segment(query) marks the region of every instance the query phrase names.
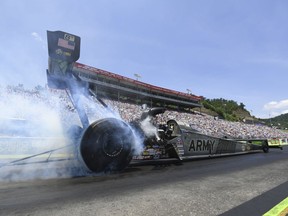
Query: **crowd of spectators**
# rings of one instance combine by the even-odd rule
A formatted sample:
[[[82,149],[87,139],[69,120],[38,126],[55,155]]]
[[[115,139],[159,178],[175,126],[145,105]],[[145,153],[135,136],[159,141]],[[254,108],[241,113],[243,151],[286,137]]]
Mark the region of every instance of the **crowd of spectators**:
[[[280,130],[263,125],[249,124],[242,122],[232,122],[216,118],[206,114],[198,112],[180,112],[171,110],[167,110],[166,112],[157,116],[157,123],[164,124],[170,119],[176,120],[179,124],[183,124],[204,134],[219,137],[235,138],[239,139],[256,138],[288,138],[288,134]],[[70,99],[65,91],[61,90],[53,90],[46,88],[35,90],[25,90],[22,86],[10,87],[0,87],[0,97],[1,111],[0,116],[3,115],[3,108],[13,96],[20,96],[20,97],[31,101],[34,103],[41,103],[51,109],[57,110],[61,120],[64,124],[66,126],[79,122],[78,116]],[[88,114],[89,119],[96,120],[103,117],[112,115],[121,118],[125,121],[130,122],[139,119],[144,109],[142,104],[134,104],[105,99],[104,101],[108,106],[110,111],[108,111],[99,103],[91,97],[90,100],[84,100],[85,104],[85,108]],[[15,107],[16,112],[10,112],[10,116],[4,113],[5,117],[16,118],[28,118],[21,111],[21,107]]]
[[[244,122],[232,122],[220,119],[203,113],[197,112],[183,112],[168,110],[164,113],[159,115],[156,119],[158,124],[164,124],[170,119],[176,120],[179,124],[183,124],[189,126],[193,129],[198,131],[204,134],[219,137],[235,138],[239,139],[260,138],[288,138],[288,134],[278,129],[269,127],[265,125],[253,124],[248,124]],[[124,120],[129,121],[140,118],[141,114],[143,111],[142,106],[138,105],[114,101],[110,101],[106,103],[114,104],[112,105],[118,108],[120,115]]]

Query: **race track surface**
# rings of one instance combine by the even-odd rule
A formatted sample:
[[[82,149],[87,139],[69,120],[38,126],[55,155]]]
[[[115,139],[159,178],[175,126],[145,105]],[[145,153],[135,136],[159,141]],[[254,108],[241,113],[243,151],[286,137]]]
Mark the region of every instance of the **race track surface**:
[[[186,162],[181,165],[171,164],[135,166],[127,168],[123,173],[104,176],[94,176],[63,179],[37,180],[20,182],[0,182],[0,215],[99,215],[103,216],[118,215],[190,215],[262,215],[282,200],[288,196],[288,149],[281,150],[273,149],[268,154],[260,153],[209,159],[197,159]]]

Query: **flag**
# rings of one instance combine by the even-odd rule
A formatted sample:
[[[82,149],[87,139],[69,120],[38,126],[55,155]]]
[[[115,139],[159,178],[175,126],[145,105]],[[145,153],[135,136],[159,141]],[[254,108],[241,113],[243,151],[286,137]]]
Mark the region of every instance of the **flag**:
[[[70,41],[60,38],[58,40],[58,46],[72,50],[74,50],[75,46],[75,43],[72,41]]]

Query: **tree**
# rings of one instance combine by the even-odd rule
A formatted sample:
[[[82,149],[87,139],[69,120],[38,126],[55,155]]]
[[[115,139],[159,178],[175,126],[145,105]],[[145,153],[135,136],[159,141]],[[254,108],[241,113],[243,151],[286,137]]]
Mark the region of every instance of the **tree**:
[[[245,105],[241,102],[239,106],[240,106],[240,108],[244,110],[245,109]]]

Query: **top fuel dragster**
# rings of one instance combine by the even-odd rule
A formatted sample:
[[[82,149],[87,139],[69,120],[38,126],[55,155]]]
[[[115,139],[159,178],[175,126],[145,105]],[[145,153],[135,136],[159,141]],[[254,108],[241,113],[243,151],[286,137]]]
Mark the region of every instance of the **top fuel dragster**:
[[[65,32],[57,31],[47,31],[49,59],[49,66],[47,72],[48,87],[53,88],[66,90],[73,104],[77,111],[82,124],[81,130],[75,140],[79,143],[78,147],[80,157],[87,169],[92,172],[113,171],[119,171],[128,166],[132,159],[149,159],[175,158],[182,160],[197,156],[209,156],[245,153],[257,150],[262,150],[267,153],[269,151],[267,140],[264,139],[254,145],[253,140],[239,141],[208,136],[197,132],[190,127],[179,124],[174,120],[169,120],[165,125],[155,125],[155,134],[151,136],[146,135],[141,122],[149,120],[151,123],[154,117],[165,112],[165,108],[158,107],[152,108],[143,112],[139,120],[128,123],[116,118],[104,118],[90,124],[84,108],[80,101],[80,95],[93,96],[105,107],[107,106],[89,87],[89,83],[73,70],[73,66],[80,56],[80,37]],[[134,149],[139,135],[143,142],[144,149],[143,153],[139,155],[135,155]]]

